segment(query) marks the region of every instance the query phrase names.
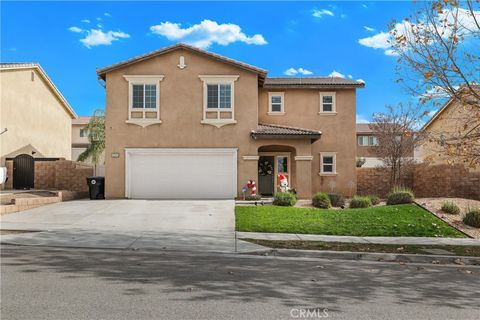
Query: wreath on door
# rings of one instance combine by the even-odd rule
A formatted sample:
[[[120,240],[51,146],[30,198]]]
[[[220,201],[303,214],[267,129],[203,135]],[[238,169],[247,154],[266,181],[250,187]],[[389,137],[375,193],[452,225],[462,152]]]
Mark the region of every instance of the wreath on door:
[[[263,176],[273,174],[274,169],[272,164],[268,161],[264,161],[259,163],[259,168],[258,173]]]

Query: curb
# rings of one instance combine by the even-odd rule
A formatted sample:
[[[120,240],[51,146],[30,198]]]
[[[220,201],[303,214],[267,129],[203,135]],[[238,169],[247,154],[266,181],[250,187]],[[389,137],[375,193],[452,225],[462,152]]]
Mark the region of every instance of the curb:
[[[259,255],[266,256],[310,258],[327,259],[355,260],[360,261],[390,262],[411,263],[445,264],[463,265],[476,266],[480,266],[480,257],[463,256],[431,255],[407,254],[383,253],[369,253],[361,252],[339,251],[298,250],[294,249],[271,249],[269,250],[262,250],[240,253],[238,254],[249,255]]]

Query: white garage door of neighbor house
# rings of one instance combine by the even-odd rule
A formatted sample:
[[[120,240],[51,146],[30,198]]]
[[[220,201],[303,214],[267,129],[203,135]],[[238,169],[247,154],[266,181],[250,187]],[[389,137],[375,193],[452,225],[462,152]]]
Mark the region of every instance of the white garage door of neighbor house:
[[[231,199],[236,196],[237,182],[237,149],[200,149],[194,148],[186,149],[148,148],[132,149],[128,148],[126,152],[126,197],[141,199]]]

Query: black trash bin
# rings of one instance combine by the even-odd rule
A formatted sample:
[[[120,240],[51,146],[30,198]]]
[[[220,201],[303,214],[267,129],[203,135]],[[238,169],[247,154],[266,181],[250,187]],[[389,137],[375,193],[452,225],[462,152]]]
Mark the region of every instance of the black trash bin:
[[[104,194],[105,182],[105,178],[100,176],[93,176],[91,177],[87,177],[87,183],[89,187],[89,191],[90,199],[93,200],[101,199],[105,199]]]

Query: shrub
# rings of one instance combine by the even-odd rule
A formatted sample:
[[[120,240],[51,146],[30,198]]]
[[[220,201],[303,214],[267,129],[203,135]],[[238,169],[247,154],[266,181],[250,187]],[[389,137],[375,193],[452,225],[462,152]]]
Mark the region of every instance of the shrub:
[[[312,201],[313,206],[317,208],[323,208],[327,209],[331,206],[331,202],[329,197],[326,193],[320,192],[318,192],[313,196]]]
[[[378,196],[374,195],[368,195],[368,197],[370,200],[373,206],[374,205],[378,205],[380,202],[380,198]]]
[[[245,197],[245,200],[250,201],[256,201],[261,200],[261,196],[257,194],[258,195],[249,195]]]
[[[274,194],[274,196],[273,205],[282,206],[294,206],[297,201],[296,197],[293,193],[289,192],[279,192]]]
[[[336,207],[340,207],[345,205],[345,200],[341,194],[333,193],[327,193],[328,197],[332,206]]]
[[[365,158],[361,158],[357,157],[356,160],[356,167],[359,168],[363,166],[366,162],[366,159]]]
[[[478,209],[470,209],[466,214],[463,219],[463,222],[468,225],[473,227],[480,228],[480,208],[476,208]]]
[[[351,199],[349,208],[366,208],[371,206],[373,204],[368,196],[354,196],[352,200]]]
[[[413,191],[407,188],[399,187],[395,187],[387,196],[387,205],[405,204],[414,202],[414,195]]]
[[[450,201],[445,201],[442,203],[441,210],[444,212],[450,214],[459,214],[460,212],[460,208],[454,203]]]

